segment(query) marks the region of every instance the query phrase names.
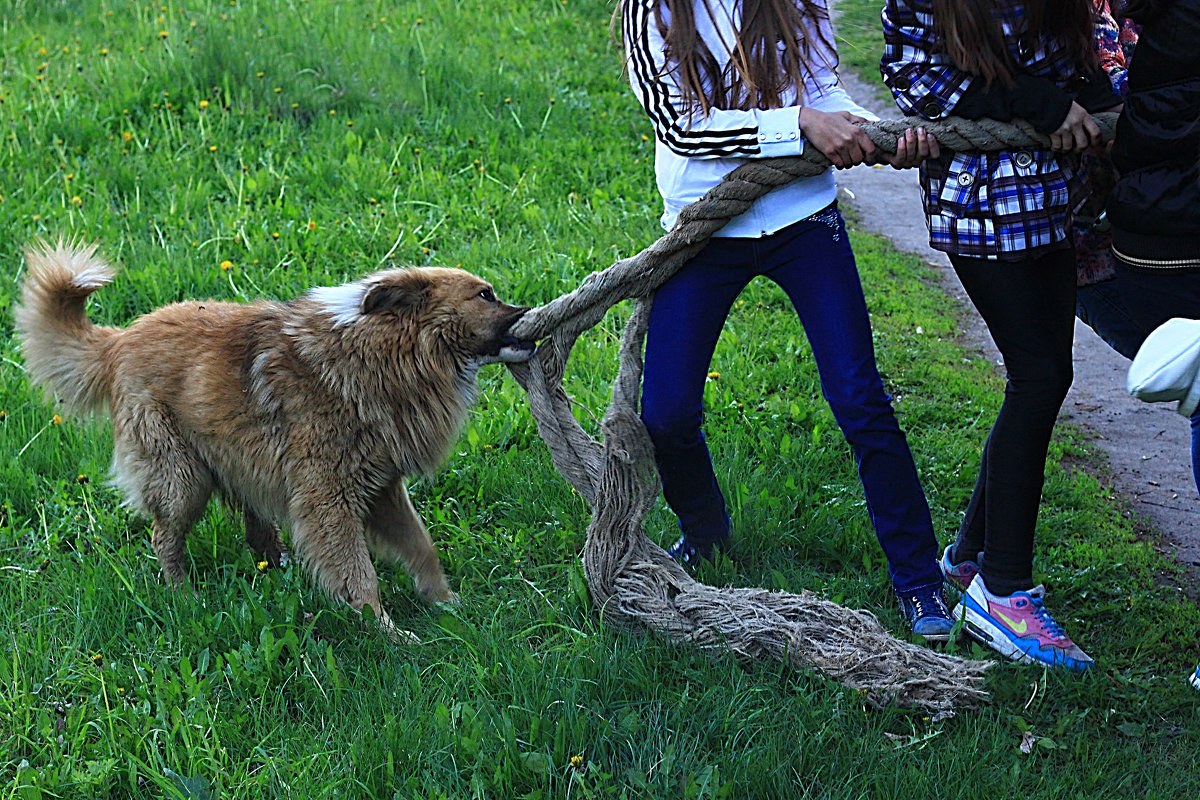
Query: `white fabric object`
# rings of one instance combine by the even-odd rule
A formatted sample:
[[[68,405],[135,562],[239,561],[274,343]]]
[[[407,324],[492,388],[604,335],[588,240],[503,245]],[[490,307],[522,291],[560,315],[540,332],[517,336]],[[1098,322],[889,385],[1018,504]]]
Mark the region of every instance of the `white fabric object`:
[[[1196,380],[1200,372],[1200,320],[1172,318],[1149,334],[1130,365],[1127,377],[1127,389],[1134,397],[1147,402],[1179,401],[1177,412],[1190,418],[1200,404],[1200,380]]]

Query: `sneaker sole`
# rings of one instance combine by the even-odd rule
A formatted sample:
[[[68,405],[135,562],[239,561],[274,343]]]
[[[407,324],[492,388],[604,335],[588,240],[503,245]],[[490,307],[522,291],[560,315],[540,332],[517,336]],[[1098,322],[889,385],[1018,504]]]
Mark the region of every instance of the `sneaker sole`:
[[[950,641],[952,637],[952,632],[948,632],[944,634],[916,634],[924,639],[925,642],[930,643],[938,643],[936,644],[946,643]]]
[[[956,607],[953,613],[956,618],[963,620],[963,630],[973,638],[1014,662],[1020,663],[1064,668],[1076,672],[1085,672],[1093,665],[1089,663],[1061,659],[1050,662],[1043,661],[1032,656],[1011,640],[1001,628],[993,623],[987,615],[983,614],[981,609],[973,608],[974,600],[964,594],[964,599]]]

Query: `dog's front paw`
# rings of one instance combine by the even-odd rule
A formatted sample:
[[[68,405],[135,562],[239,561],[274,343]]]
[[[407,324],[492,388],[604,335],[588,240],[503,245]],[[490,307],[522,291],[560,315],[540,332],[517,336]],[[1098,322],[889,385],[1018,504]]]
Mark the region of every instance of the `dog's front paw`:
[[[429,605],[437,607],[458,607],[462,605],[462,601],[458,594],[447,588],[439,588],[421,592],[422,599]]]

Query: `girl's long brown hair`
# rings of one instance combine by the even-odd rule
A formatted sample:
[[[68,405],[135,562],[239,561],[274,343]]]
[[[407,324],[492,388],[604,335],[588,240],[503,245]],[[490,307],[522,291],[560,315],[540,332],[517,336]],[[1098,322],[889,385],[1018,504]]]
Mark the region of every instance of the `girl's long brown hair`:
[[[935,24],[945,43],[947,53],[956,66],[972,74],[982,77],[989,86],[996,80],[1009,87],[1015,84],[1014,78],[1018,68],[1004,42],[1003,33],[995,12],[1006,0],[933,0]],[[1092,0],[1029,0],[1025,5],[1025,30],[1020,36],[1032,52],[1047,39],[1057,41],[1066,51],[1070,59],[1082,71],[1090,71],[1096,64],[1093,36],[1095,14]]]
[[[685,102],[698,106],[706,112],[711,108],[732,109],[768,109],[783,106],[782,95],[791,87],[802,87],[804,76],[811,72],[814,60],[835,51],[818,24],[829,17],[827,10],[811,0],[741,0],[741,21],[731,59],[724,71],[698,35],[693,0],[654,0],[655,20],[664,39],[667,71],[674,72]],[[714,13],[709,0],[701,0],[710,17]],[[664,10],[669,13],[669,26],[664,18]],[[622,0],[622,6],[637,0]]]

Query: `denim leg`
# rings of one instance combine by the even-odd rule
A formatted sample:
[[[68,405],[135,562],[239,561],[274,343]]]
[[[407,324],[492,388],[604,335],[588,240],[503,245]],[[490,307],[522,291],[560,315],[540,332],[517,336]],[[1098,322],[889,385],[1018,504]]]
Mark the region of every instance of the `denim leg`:
[[[1124,302],[1115,278],[1093,284],[1078,287],[1076,297],[1076,316],[1094,330],[1096,334],[1114,350],[1127,358],[1132,359],[1148,333],[1136,319]]]
[[[1194,413],[1190,419],[1191,435],[1191,452],[1193,475],[1198,492],[1200,492],[1200,410]]]
[[[703,392],[714,348],[733,301],[750,280],[751,272],[738,266],[752,261],[753,249],[743,240],[713,239],[708,246],[657,291],[651,307],[645,348],[642,405],[642,418],[653,442],[665,498],[691,544],[710,544],[729,537],[730,520],[702,430]]]
[[[942,583],[930,513],[905,435],[898,424],[877,369],[868,314],[852,251],[840,215],[831,210],[817,220],[790,228],[796,235],[776,240],[763,253],[762,262],[771,268],[763,273],[782,287],[795,307],[808,337],[821,379],[822,390],[856,458],[869,513],[877,538],[888,560],[893,586],[900,592]]]
[[[1122,300],[1145,332],[1142,339],[1137,344],[1139,348],[1144,336],[1169,319],[1177,317],[1200,320],[1200,273],[1164,270],[1160,272],[1153,272],[1128,269],[1118,262],[1116,284]],[[1200,492],[1200,412],[1191,417],[1191,451],[1194,479]]]

